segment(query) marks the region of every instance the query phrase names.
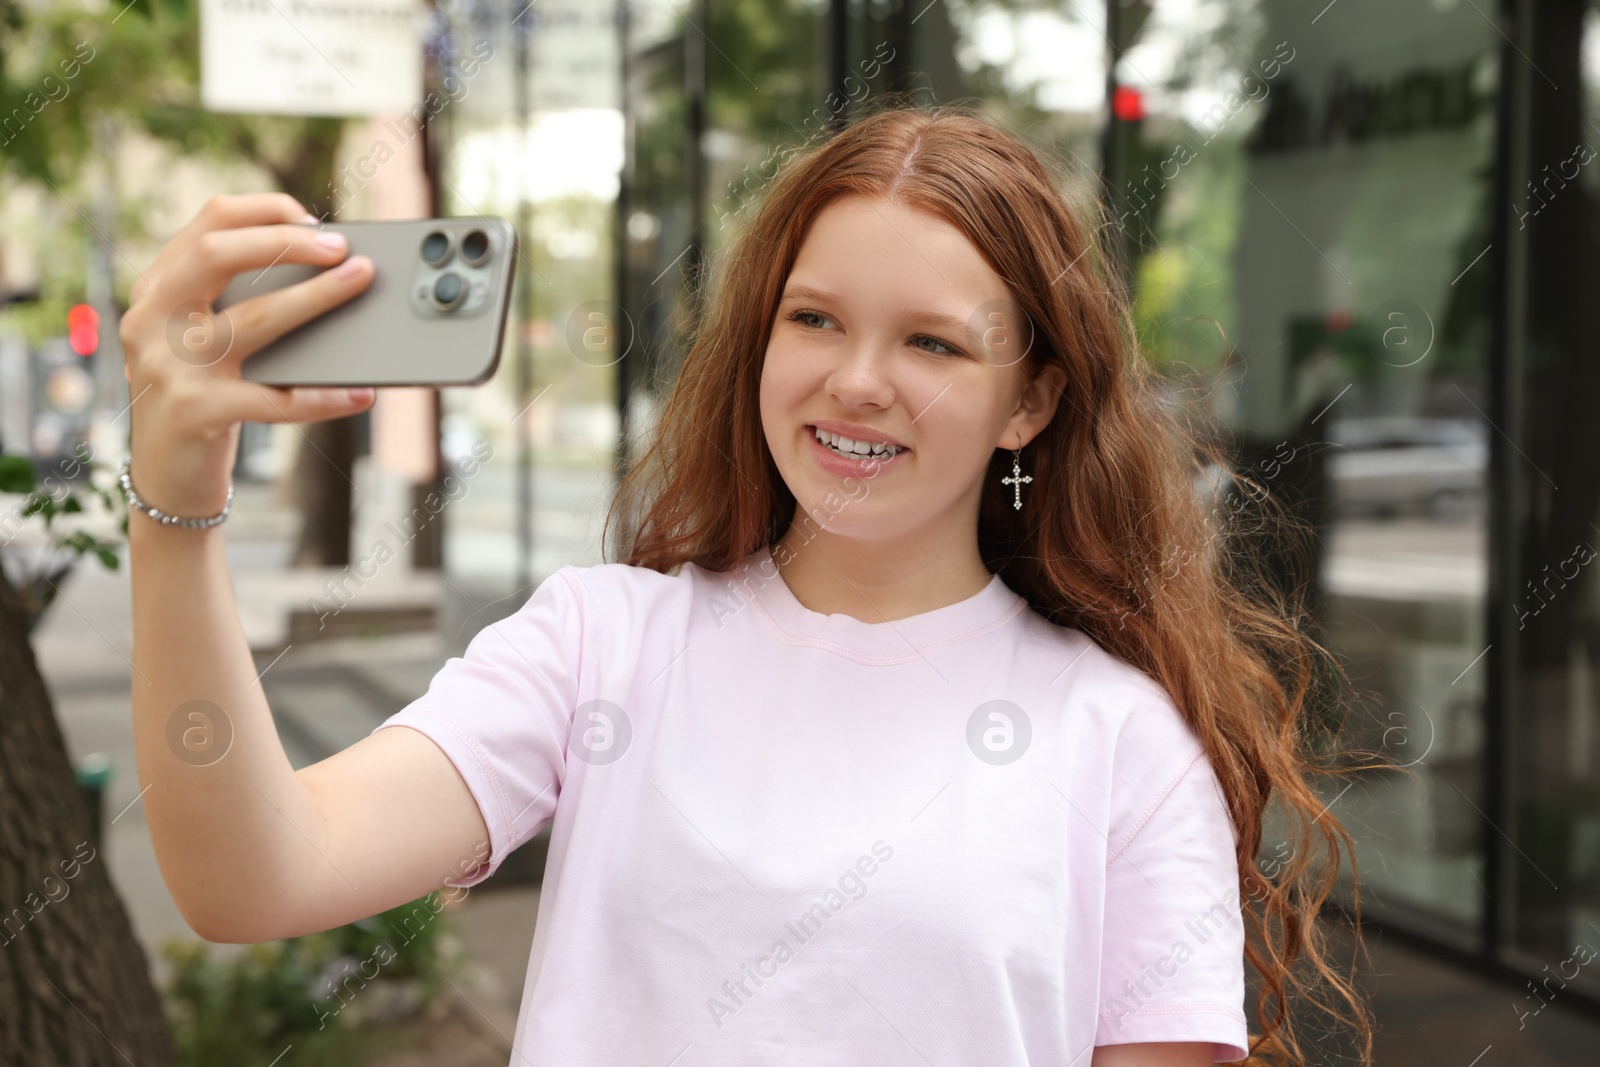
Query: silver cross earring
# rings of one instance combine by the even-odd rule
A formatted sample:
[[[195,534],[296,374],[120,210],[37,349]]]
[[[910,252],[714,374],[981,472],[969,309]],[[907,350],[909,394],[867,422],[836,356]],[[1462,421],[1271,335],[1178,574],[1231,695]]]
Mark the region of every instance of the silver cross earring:
[[[1013,471],[1011,476],[1002,478],[1002,485],[1010,484],[1014,486],[1014,492],[1015,496],[1014,507],[1017,511],[1021,509],[1020,488],[1022,483],[1033,481],[1032,476],[1022,476],[1020,466],[1020,447],[1013,450]]]

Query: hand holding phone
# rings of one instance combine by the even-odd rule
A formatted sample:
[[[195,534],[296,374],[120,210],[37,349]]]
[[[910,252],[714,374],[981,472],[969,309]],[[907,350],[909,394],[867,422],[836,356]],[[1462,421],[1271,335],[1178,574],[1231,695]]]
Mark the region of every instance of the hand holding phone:
[[[292,197],[281,193],[215,196],[169,240],[132,286],[129,306],[118,324],[130,397],[132,476],[141,496],[151,505],[176,516],[217,513],[225,499],[241,421],[304,423],[350,415],[372,406],[371,389],[321,388],[278,388],[240,379],[250,357],[290,331],[363,293],[373,278],[373,260],[352,253],[342,235],[319,231],[316,218]],[[213,302],[240,272],[252,277],[269,266],[296,264],[310,276],[298,284],[256,295],[225,314],[214,311]]]

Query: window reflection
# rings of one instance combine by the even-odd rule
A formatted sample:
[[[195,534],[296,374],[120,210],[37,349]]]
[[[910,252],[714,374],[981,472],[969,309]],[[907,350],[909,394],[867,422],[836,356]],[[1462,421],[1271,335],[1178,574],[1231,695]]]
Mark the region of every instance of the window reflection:
[[[1289,544],[1244,538],[1241,547],[1263,559],[1284,592],[1303,588],[1313,627],[1344,662],[1362,700],[1348,724],[1351,743],[1380,752],[1411,773],[1374,775],[1326,799],[1356,840],[1366,907],[1467,945],[1477,938],[1484,895],[1481,808],[1489,433],[1485,412],[1489,268],[1478,259],[1489,243],[1494,30],[1467,6],[1342,4],[1310,26],[1301,9],[1275,2],[1171,0],[1134,23],[1116,70],[1121,102],[1109,192],[1128,259],[1137,324],[1176,394],[1213,420],[1239,466],[1304,521],[1304,536]]]
[[[483,0],[452,0],[437,7],[448,29],[444,69],[476,57],[469,90],[440,117],[445,124],[440,195],[446,215],[502,215],[518,226],[521,248],[502,358],[493,379],[482,387],[443,390],[442,445],[447,455],[466,455],[475,441],[487,441],[493,452],[464,496],[452,506],[445,564],[453,586],[492,615],[512,610],[524,597],[505,593],[566,563],[600,563],[597,547],[617,436],[614,345],[628,334],[615,302],[613,226],[625,136],[619,89],[615,5],[606,0],[541,0],[536,7]],[[526,43],[526,127],[518,115],[519,41]],[[481,623],[483,616],[457,603],[463,622]],[[531,309],[523,308],[523,282],[531,283]],[[526,445],[530,467],[520,467]]]

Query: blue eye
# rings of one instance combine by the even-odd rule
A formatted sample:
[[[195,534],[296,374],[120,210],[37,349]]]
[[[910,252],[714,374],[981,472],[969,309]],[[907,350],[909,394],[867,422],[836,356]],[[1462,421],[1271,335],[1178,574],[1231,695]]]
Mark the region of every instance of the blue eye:
[[[816,312],[806,309],[800,309],[789,314],[787,318],[792,321],[801,321],[803,325],[812,325],[802,321],[802,316],[813,316],[817,318],[826,320],[827,317]]]

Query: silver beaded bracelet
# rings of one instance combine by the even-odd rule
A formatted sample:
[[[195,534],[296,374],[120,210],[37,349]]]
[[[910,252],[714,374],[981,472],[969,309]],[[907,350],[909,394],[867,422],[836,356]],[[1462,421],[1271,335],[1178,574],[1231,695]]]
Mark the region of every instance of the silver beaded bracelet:
[[[138,510],[165,526],[181,526],[186,528],[205,529],[221,524],[228,517],[234,495],[234,486],[231,480],[228,487],[227,498],[220,512],[213,516],[200,518],[171,515],[148,505],[137,496],[131,481],[131,455],[124,459],[119,475],[118,482],[131,508]]]

